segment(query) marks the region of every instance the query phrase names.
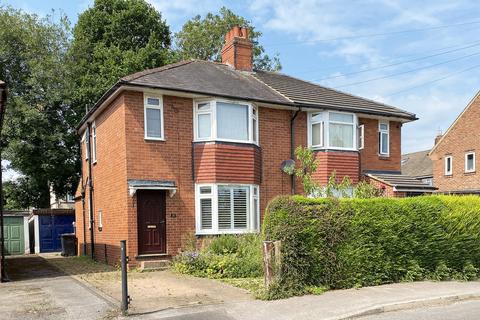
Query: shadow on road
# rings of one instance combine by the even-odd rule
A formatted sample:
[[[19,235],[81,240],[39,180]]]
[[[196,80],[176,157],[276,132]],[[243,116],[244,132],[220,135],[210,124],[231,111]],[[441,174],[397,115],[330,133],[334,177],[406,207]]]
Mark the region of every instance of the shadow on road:
[[[65,273],[48,263],[45,259],[39,256],[35,255],[26,255],[24,256],[13,256],[7,257],[6,262],[6,270],[8,277],[10,281],[22,281],[34,279],[47,278],[53,278],[67,275]]]

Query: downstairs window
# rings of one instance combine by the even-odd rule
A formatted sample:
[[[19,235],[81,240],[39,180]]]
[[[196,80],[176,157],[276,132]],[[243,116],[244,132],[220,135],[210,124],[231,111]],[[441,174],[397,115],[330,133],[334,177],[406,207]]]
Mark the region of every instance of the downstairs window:
[[[196,230],[197,234],[212,234],[257,232],[259,228],[259,191],[258,186],[254,185],[207,184],[198,184],[196,187]]]

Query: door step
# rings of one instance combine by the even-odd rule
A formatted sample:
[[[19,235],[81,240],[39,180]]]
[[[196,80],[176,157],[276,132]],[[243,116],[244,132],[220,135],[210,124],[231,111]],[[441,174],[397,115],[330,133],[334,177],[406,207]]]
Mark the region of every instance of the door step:
[[[165,259],[159,259],[157,260],[152,260],[140,261],[140,266],[139,270],[142,271],[167,270],[170,266],[172,261]]]

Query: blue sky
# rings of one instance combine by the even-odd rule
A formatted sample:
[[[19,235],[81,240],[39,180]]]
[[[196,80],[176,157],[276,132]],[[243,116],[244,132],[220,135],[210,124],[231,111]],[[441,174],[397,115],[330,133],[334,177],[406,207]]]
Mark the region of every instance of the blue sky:
[[[411,152],[430,148],[438,131],[444,132],[480,88],[480,17],[480,1],[430,1],[384,0],[370,1],[258,0],[231,1],[209,0],[202,1],[188,0],[149,0],[163,15],[173,32],[178,31],[185,21],[197,14],[203,15],[207,12],[216,12],[223,5],[250,20],[263,34],[261,41],[269,54],[279,53],[285,73],[337,89],[387,103],[416,113],[420,120],[403,125],[402,152]],[[46,0],[0,0],[0,4],[8,4],[32,13],[43,15],[50,13],[52,9],[64,12],[74,24],[79,14],[94,3],[89,0],[74,1]]]

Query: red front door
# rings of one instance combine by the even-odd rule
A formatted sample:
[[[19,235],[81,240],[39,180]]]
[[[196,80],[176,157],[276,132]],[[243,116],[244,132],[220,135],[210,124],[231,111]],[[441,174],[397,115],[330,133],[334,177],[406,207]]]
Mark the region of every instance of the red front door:
[[[137,205],[138,227],[138,244],[139,254],[155,254],[166,253],[166,200],[165,191],[155,190],[137,190]]]

